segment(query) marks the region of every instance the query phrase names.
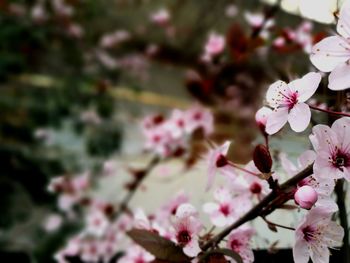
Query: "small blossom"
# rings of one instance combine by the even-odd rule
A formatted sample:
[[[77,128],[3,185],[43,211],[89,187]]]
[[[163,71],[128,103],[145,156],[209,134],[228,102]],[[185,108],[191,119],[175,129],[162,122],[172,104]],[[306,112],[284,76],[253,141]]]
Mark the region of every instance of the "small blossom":
[[[321,80],[321,74],[312,72],[305,75],[303,78],[294,80],[288,84],[282,81],[278,81],[272,84],[267,91],[266,98],[270,106],[274,108],[274,111],[268,117],[266,125],[266,131],[269,135],[278,132],[288,121],[293,131],[298,132],[305,131],[311,119],[311,112],[309,106],[304,102],[307,100],[314,94]]]
[[[191,257],[195,257],[199,254],[201,250],[199,246],[198,239],[198,235],[202,228],[202,225],[196,215],[197,214],[194,207],[189,204],[183,204],[179,206],[176,215],[176,219],[173,225],[175,231],[174,235],[174,239],[177,244],[182,247],[185,254]]]
[[[266,134],[265,128],[266,130],[266,125],[268,117],[272,112],[272,110],[270,108],[266,107],[262,107],[256,112],[255,119],[257,124],[259,128],[263,134]]]
[[[350,48],[350,1],[345,1],[341,8],[337,28],[339,35],[328,37],[322,40],[313,47],[310,58],[312,63],[320,70],[324,72],[331,72],[329,76],[329,83],[328,87],[332,90],[343,90],[350,87]]]
[[[243,263],[250,263],[254,262],[254,254],[250,244],[251,239],[255,232],[252,228],[245,225],[244,225],[239,228],[232,231],[228,237],[227,246],[227,247],[240,255],[243,261]]]
[[[335,121],[331,127],[331,128],[325,125],[317,125],[313,127],[312,134],[310,135],[310,139],[317,154],[314,165],[314,173],[316,178],[323,178],[328,177],[334,179],[344,178],[350,182],[350,118],[345,118],[345,117]]]
[[[293,248],[293,255],[295,263],[308,263],[310,256],[313,263],[318,263],[329,262],[329,258],[330,254],[328,248],[333,248],[341,245],[344,234],[344,229],[335,222],[331,220],[332,213],[325,208],[314,208],[306,215],[297,228],[295,232],[295,244]]]

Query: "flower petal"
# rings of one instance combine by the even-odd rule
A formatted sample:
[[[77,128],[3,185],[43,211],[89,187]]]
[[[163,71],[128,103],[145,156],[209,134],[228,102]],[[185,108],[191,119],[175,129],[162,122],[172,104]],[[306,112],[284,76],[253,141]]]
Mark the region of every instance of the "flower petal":
[[[303,102],[310,98],[316,91],[318,87],[322,77],[320,73],[311,72],[301,77],[303,78],[299,79],[293,81],[288,84],[291,90],[298,92],[299,96],[298,95],[298,100],[299,102]]]
[[[342,63],[339,65],[330,73],[329,78],[329,86],[328,84],[329,89],[337,91],[346,89],[350,87],[350,63],[346,62],[348,63]]]
[[[196,239],[192,239],[183,249],[183,251],[187,256],[192,257],[196,257],[201,251],[201,250],[199,246],[198,241]]]
[[[337,32],[341,35],[346,38],[350,38],[350,2],[348,1],[344,1],[344,3],[341,8],[340,10],[339,19],[337,25]]]
[[[308,105],[304,103],[297,103],[290,111],[288,117],[288,121],[293,131],[297,132],[301,132],[305,130],[309,124],[310,122],[311,117],[311,113],[310,109]]]
[[[309,255],[307,243],[302,240],[299,240],[297,239],[293,248],[293,254],[294,262],[299,263],[308,263],[309,259]]]
[[[288,109],[286,108],[279,108],[271,113],[268,117],[266,125],[266,132],[271,135],[279,131],[286,123],[288,119]]]
[[[266,99],[269,104],[271,107],[275,107],[279,106],[280,102],[279,104],[278,98],[281,97],[281,94],[279,93],[283,92],[284,94],[289,93],[289,89],[288,85],[284,82],[279,80],[270,85],[268,90],[267,91],[266,95]]]
[[[339,36],[332,36],[324,39],[317,43],[312,49],[310,57],[311,62],[320,70],[324,72],[329,72],[333,70],[337,66],[341,63],[347,61],[350,57],[350,44],[346,40]]]

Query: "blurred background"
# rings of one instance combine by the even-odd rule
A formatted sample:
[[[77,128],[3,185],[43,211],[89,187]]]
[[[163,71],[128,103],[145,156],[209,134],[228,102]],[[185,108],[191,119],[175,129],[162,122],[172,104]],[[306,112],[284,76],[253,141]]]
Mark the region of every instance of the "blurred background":
[[[264,140],[255,124],[255,112],[262,106],[267,86],[278,79],[287,80],[313,70],[308,54],[313,43],[334,32],[334,17],[342,1],[319,1],[287,0],[283,1],[231,0],[0,0],[0,244],[1,253],[22,252],[34,262],[53,262],[53,256],[69,237],[83,227],[80,216],[63,213],[57,204],[57,196],[48,191],[49,182],[53,177],[61,175],[90,175],[94,186],[89,195],[108,201],[120,200],[129,176],[125,170],[126,163],[143,166],[149,159],[149,154],[144,151],[144,139],[140,124],[142,119],[151,114],[162,114],[166,116],[175,108],[184,110],[198,104],[213,111],[215,130],[210,139],[218,144],[228,139],[234,141],[233,155],[236,162],[243,164],[250,160],[254,143]],[[191,192],[194,204],[202,204],[208,197],[203,194],[207,178],[203,168],[182,173],[183,161],[172,160],[157,169],[145,184],[144,195],[137,194],[130,206],[142,206],[150,212],[160,206],[168,193],[174,194],[181,189]],[[309,147],[308,131],[297,137],[286,129],[272,141],[272,148],[285,151],[293,158]],[[277,247],[291,247],[292,234],[288,233],[282,240],[265,226],[260,228],[262,238],[255,240],[255,247],[267,248],[279,239]],[[205,46],[212,33],[223,36],[225,45],[221,53],[208,56]],[[340,100],[323,85],[319,90],[315,104],[332,103]],[[102,176],[107,164],[115,166],[113,178]],[[315,114],[315,120],[327,118],[323,115]],[[195,158],[187,158],[186,163],[196,162]],[[192,152],[198,151],[194,143]]]

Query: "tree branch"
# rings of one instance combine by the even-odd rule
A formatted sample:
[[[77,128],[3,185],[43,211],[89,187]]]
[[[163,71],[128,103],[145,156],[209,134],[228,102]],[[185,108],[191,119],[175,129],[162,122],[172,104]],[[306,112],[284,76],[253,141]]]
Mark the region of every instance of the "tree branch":
[[[269,204],[274,202],[282,197],[282,204],[289,200],[289,196],[291,192],[295,187],[297,183],[308,176],[312,175],[313,171],[313,163],[287,181],[281,185],[279,191],[273,191],[269,194],[259,203],[255,206],[242,217],[219,233],[202,246],[202,250],[204,251],[210,248],[216,246],[220,242],[228,235],[229,235],[231,231],[237,228],[243,224],[260,216],[261,214]],[[279,207],[275,206],[268,211],[272,211]]]

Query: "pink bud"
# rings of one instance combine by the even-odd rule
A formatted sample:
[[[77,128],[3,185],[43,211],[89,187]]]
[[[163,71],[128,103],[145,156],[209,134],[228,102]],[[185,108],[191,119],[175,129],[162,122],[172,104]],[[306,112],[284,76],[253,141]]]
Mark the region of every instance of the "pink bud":
[[[318,199],[318,195],[316,191],[311,186],[305,185],[304,185],[297,190],[294,195],[295,202],[301,207],[305,209],[309,209],[315,204]]]

